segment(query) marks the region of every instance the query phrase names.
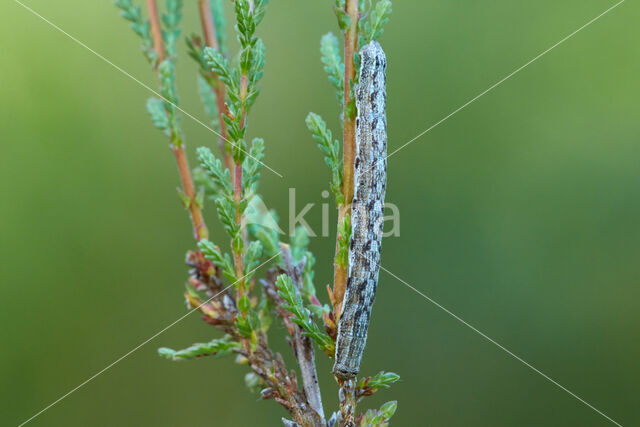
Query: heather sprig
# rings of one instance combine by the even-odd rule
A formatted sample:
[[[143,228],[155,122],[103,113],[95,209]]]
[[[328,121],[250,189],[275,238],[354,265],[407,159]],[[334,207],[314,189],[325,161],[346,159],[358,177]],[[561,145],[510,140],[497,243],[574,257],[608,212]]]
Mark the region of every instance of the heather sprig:
[[[369,409],[364,415],[360,421],[359,425],[364,427],[365,426],[384,427],[388,426],[388,422],[395,413],[397,409],[397,401],[391,401],[384,404],[377,410],[373,409]]]
[[[154,127],[165,134],[176,157],[183,187],[179,192],[182,203],[189,210],[198,247],[186,255],[189,273],[184,294],[188,309],[200,311],[204,321],[223,332],[223,337],[177,350],[163,347],[157,351],[161,357],[176,361],[235,354],[237,363],[246,367],[245,383],[263,399],[275,399],[289,412],[293,421],[284,420],[285,425],[348,425],[351,419],[361,425],[386,425],[396,408],[393,401],[355,417],[356,401],[388,387],[400,377],[386,371],[351,384],[351,399],[341,399],[341,403],[352,402],[350,415],[343,406],[326,422],[315,365],[315,347],[334,357],[340,302],[335,291],[341,279],[339,274],[334,277],[334,291],[327,285],[330,305],[320,302],[314,285],[316,258],[309,248],[309,236],[305,227],[297,227],[288,244],[281,242],[276,212],[269,211],[270,225],[251,223],[255,203],[262,203],[258,191],[266,141],[257,137],[247,138],[250,112],[260,92],[259,84],[264,72],[266,49],[257,32],[265,16],[267,0],[234,0],[235,32],[240,50],[234,53],[227,47],[226,24],[222,0],[198,0],[204,37],[193,35],[186,39],[188,54],[198,65],[197,89],[213,130],[219,135],[223,155],[219,158],[207,147],[197,148],[199,167],[194,172],[197,188],[193,181],[186,157],[183,130],[180,124],[176,79],[177,47],[182,30],[183,0],[164,0],[163,12],[159,16],[155,0],[147,0],[149,18],[143,17],[142,9],[131,0],[115,0],[115,4],[141,40],[143,53],[157,75],[160,97],[148,99],[146,107]],[[347,150],[349,130],[356,113],[353,98],[358,45],[380,36],[391,11],[390,0],[334,0],[334,7],[346,50],[354,54],[344,55],[339,38],[329,32],[321,39],[321,61],[343,109],[344,149],[320,116],[311,112],[305,120],[330,169],[330,183],[340,214],[334,266],[344,272],[348,267],[348,248],[351,232],[350,216],[348,211],[350,166],[353,160]],[[269,348],[269,327],[278,317],[285,327],[300,373],[299,377],[287,367],[282,356]],[[204,204],[214,206],[225,233],[215,238],[209,236],[202,213]],[[266,272],[261,274],[262,263],[271,263]]]
[[[344,203],[344,196],[342,192],[342,187],[343,161],[340,155],[340,145],[338,140],[334,140],[332,134],[331,130],[327,128],[325,121],[318,115],[314,113],[309,113],[306,119],[306,123],[308,128],[312,134],[313,138],[318,142],[318,146],[325,155],[325,162],[328,166],[331,172],[331,183],[330,185],[335,197],[337,206]]]
[[[132,0],[115,0],[115,4],[121,11],[121,15],[125,20],[129,21],[132,29],[142,40],[142,50],[149,63],[155,68],[158,57],[157,53],[154,49],[149,19],[142,19],[142,12],[140,7],[133,4]]]
[[[279,295],[288,303],[283,307],[292,314],[291,320],[304,329],[304,334],[313,339],[324,352],[332,357],[335,350],[335,345],[332,339],[318,327],[316,323],[311,318],[311,312],[305,307],[301,296],[294,285],[290,277],[284,274],[279,276],[276,281],[276,285],[279,291]]]
[[[324,65],[324,69],[326,72],[330,81],[336,89],[336,95],[340,103],[342,100],[344,89],[344,73],[343,75],[344,65],[341,56],[338,38],[331,32],[324,35],[321,40],[321,60]]]
[[[158,349],[158,354],[162,357],[174,361],[184,361],[206,356],[220,356],[229,354],[233,352],[233,350],[239,348],[240,344],[232,340],[228,335],[220,339],[214,339],[206,343],[197,343],[183,350],[175,350],[164,347]]]

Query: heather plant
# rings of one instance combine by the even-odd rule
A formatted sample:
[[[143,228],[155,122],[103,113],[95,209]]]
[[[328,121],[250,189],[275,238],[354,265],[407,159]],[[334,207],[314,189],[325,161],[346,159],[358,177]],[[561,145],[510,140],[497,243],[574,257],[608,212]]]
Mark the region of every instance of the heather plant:
[[[220,331],[220,335],[208,342],[195,344],[180,350],[159,348],[158,355],[172,361],[184,361],[208,356],[235,357],[236,363],[247,366],[246,385],[262,399],[277,401],[290,415],[282,421],[289,426],[386,426],[398,406],[394,400],[378,408],[357,412],[357,404],[368,396],[387,388],[400,378],[395,373],[383,372],[348,382],[337,378],[340,406],[326,419],[315,363],[317,349],[331,359],[335,357],[338,324],[347,283],[350,224],[350,202],[353,198],[356,107],[354,89],[358,83],[359,49],[380,36],[391,12],[390,0],[335,0],[333,7],[337,17],[339,36],[329,33],[322,37],[320,50],[322,63],[339,101],[343,136],[342,146],[319,115],[309,112],[306,123],[330,170],[330,185],[339,214],[335,257],[333,286],[326,286],[327,303],[322,303],[314,282],[315,256],[308,250],[309,236],[304,227],[298,227],[285,243],[275,228],[247,222],[250,206],[259,196],[258,188],[266,143],[258,137],[248,141],[247,134],[251,109],[260,96],[259,85],[265,62],[265,46],[256,33],[265,16],[267,0],[235,0],[227,3],[233,10],[235,23],[233,29],[239,43],[239,52],[232,52],[227,45],[227,24],[222,0],[199,0],[197,5],[202,24],[202,35],[186,36],[187,53],[198,65],[197,85],[209,123],[207,127],[218,136],[216,155],[208,146],[197,148],[199,167],[192,170],[187,161],[176,82],[177,45],[181,37],[182,0],[166,0],[162,14],[154,0],[146,0],[146,13],[131,0],[116,0],[115,4],[142,42],[142,53],[158,76],[158,96],[148,100],[147,108],[154,126],[164,133],[176,158],[182,183],[179,197],[191,217],[196,247],[185,255],[189,272],[184,295],[188,309],[198,311],[204,321]],[[269,347],[270,326],[275,322],[283,323],[298,369],[287,367],[282,356]],[[204,208],[214,208],[225,232],[224,236],[210,236],[202,213]]]

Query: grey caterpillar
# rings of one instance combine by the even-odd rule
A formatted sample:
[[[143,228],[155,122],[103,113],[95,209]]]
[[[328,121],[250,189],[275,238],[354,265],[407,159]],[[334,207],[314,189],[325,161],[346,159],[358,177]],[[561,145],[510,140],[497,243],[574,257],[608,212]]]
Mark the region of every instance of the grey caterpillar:
[[[368,327],[378,281],[383,219],[383,210],[386,186],[386,155],[387,147],[386,124],[386,58],[383,50],[375,40],[360,49],[360,62],[359,81],[355,89],[355,99],[357,108],[356,129],[356,154],[354,164],[354,196],[351,206],[351,218],[352,230],[348,255],[349,266],[347,283],[338,328],[336,355],[333,372],[336,377],[345,380],[357,376],[366,343]]]

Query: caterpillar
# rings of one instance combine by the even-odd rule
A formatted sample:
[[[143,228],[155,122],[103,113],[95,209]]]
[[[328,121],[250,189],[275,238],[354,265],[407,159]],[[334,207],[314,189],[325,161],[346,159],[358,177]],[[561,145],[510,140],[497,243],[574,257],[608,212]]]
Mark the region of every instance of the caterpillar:
[[[357,375],[365,346],[372,307],[375,297],[379,273],[384,201],[386,188],[386,154],[387,150],[386,121],[386,57],[380,45],[376,41],[372,41],[359,51],[360,61],[359,80],[354,90],[357,110],[356,125],[356,153],[354,161],[354,196],[351,203],[351,221],[352,227],[348,255],[348,278],[339,321],[335,363],[332,371],[336,377],[343,380],[351,379]]]

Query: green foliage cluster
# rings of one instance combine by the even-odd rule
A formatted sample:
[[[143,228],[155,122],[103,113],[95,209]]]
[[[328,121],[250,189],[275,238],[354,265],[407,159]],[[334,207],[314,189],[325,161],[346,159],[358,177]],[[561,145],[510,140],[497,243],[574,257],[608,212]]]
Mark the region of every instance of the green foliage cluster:
[[[215,339],[207,343],[197,343],[183,350],[175,350],[164,347],[158,349],[158,353],[160,356],[173,361],[189,360],[205,356],[220,356],[230,354],[235,348],[239,348],[240,344],[232,340],[228,335],[220,339]]]
[[[379,0],[370,10],[367,14],[362,17],[359,22],[359,32],[360,36],[359,45],[363,46],[374,40],[378,39],[382,34],[384,30],[383,27],[388,21],[392,11],[392,4],[390,0]]]
[[[155,67],[158,57],[153,45],[150,23],[148,19],[143,19],[142,16],[141,7],[133,4],[132,0],[116,0],[115,4],[121,11],[121,16],[125,19],[130,22],[131,27],[136,34],[142,39],[142,50],[146,58],[153,67]]]
[[[160,81],[160,94],[162,99],[152,98],[147,101],[147,109],[151,117],[153,125],[167,135],[170,139],[172,146],[177,147],[181,146],[183,142],[180,127],[180,119],[177,113],[178,98],[175,83],[175,61],[177,60],[176,43],[181,33],[179,27],[182,17],[183,0],[166,0],[166,11],[162,16],[163,27],[162,31],[167,57],[158,65],[158,55],[154,48],[151,32],[150,21],[142,18],[141,7],[133,4],[131,0],[116,0],[115,4],[121,11],[122,16],[131,23],[131,28],[142,40],[142,49],[145,56],[151,65],[158,70]]]
[[[276,285],[279,291],[279,295],[288,303],[283,307],[292,313],[291,320],[298,325],[303,328],[305,335],[313,339],[324,352],[328,354],[334,354],[335,346],[333,341],[325,332],[321,331],[317,324],[311,319],[311,313],[304,305],[302,298],[293,283],[290,277],[284,274],[279,276],[276,281]]]
[[[167,55],[172,58],[175,58],[176,54],[176,43],[180,36],[181,32],[179,25],[182,18],[182,10],[183,4],[182,0],[166,0],[166,12],[162,16],[162,21],[164,25],[163,34],[164,43]]]
[[[160,357],[175,361],[239,353],[237,363],[247,363],[247,356],[263,348],[274,313],[289,319],[327,355],[334,357],[336,328],[332,307],[319,302],[314,283],[315,256],[309,251],[309,237],[305,227],[298,227],[287,246],[281,243],[277,229],[243,223],[253,199],[257,197],[265,142],[260,138],[254,138],[247,144],[248,115],[260,92],[258,86],[264,72],[265,46],[255,32],[264,18],[267,0],[234,0],[235,28],[240,50],[232,56],[226,44],[223,0],[210,0],[219,48],[206,47],[195,35],[186,39],[189,56],[199,65],[198,91],[213,129],[220,133],[220,112],[228,134],[223,155],[228,162],[230,155],[236,168],[232,170],[206,146],[196,149],[200,168],[194,171],[197,184],[202,187],[195,201],[201,208],[206,200],[212,202],[228,239],[228,245],[221,244],[225,239],[217,237],[217,243],[203,238],[198,243],[199,254],[213,270],[192,277],[185,294],[189,307],[198,309],[215,320],[215,312],[228,302],[212,301],[211,290],[199,282],[202,274],[217,283],[227,282],[236,292],[228,327],[234,332],[206,343],[198,343],[181,350],[159,348]],[[142,41],[142,50],[147,60],[157,72],[160,82],[159,97],[148,99],[147,106],[153,125],[168,137],[174,148],[183,145],[176,84],[177,44],[181,35],[182,0],[166,0],[161,22],[166,58],[160,62],[153,43],[150,21],[142,16],[141,8],[129,0],[115,0],[116,5]],[[344,205],[343,184],[343,161],[339,143],[320,115],[308,113],[306,124],[324,156],[331,175],[330,185],[338,206]],[[360,1],[359,46],[380,36],[392,10],[390,0]],[[339,39],[330,32],[321,38],[322,63],[340,104],[344,101],[344,68]],[[382,372],[359,382],[356,387],[359,398],[387,388],[400,378],[394,373]],[[288,274],[266,276],[272,281],[271,300],[266,290],[258,294],[254,288],[254,275],[261,261],[278,263],[271,273],[285,271],[296,276],[296,284]],[[396,410],[396,402],[388,402],[377,410],[370,410],[363,414],[361,425],[385,425]],[[347,265],[348,246],[351,230],[350,218],[348,214],[338,226],[338,249],[336,261],[343,266]],[[334,8],[343,37],[351,23],[344,0],[335,0]],[[259,390],[268,380],[256,370],[244,376],[249,389]],[[216,84],[224,85],[225,100],[216,99]],[[276,311],[272,305],[276,291],[284,303]],[[286,259],[281,252],[283,247],[289,247],[291,257]],[[192,203],[186,195],[181,195],[185,207]],[[271,364],[268,375],[277,375]],[[271,211],[271,216],[277,223],[277,215]],[[222,102],[226,110],[218,111]],[[267,387],[261,391],[270,394]]]
[[[374,392],[380,389],[385,389],[390,387],[390,385],[396,382],[400,379],[399,375],[391,372],[386,372],[382,371],[377,374],[372,378],[368,379],[364,379],[359,383],[359,387],[362,388],[367,387],[374,391]]]
[[[238,62],[232,66],[227,59],[222,51],[209,47],[204,47],[203,58],[210,70],[217,75],[226,86],[229,99],[227,105],[229,112],[224,117],[230,139],[231,150],[235,163],[242,163],[247,152],[246,144],[244,139],[246,130],[245,121],[246,116],[259,94],[258,84],[264,72],[265,54],[265,48],[263,43],[255,34],[256,29],[264,17],[267,0],[256,0],[252,3],[248,0],[235,0],[234,5],[237,19],[236,28],[241,48]]]
[[[318,146],[325,155],[325,161],[330,169],[332,181],[330,185],[335,197],[337,206],[344,203],[344,197],[342,193],[343,167],[342,158],[340,155],[340,144],[338,140],[333,140],[332,132],[327,127],[323,119],[318,115],[314,113],[309,113],[306,119],[306,123],[314,138],[318,142]]]
[[[324,69],[328,76],[329,80],[336,90],[336,95],[339,103],[342,102],[344,94],[344,65],[341,56],[338,38],[332,33],[326,33],[321,39],[321,46],[320,50],[321,54],[321,60],[324,65]]]
[[[377,410],[373,409],[369,409],[364,415],[360,423],[361,426],[369,426],[384,427],[388,426],[388,422],[395,412],[397,408],[397,401],[391,401],[384,404]]]

